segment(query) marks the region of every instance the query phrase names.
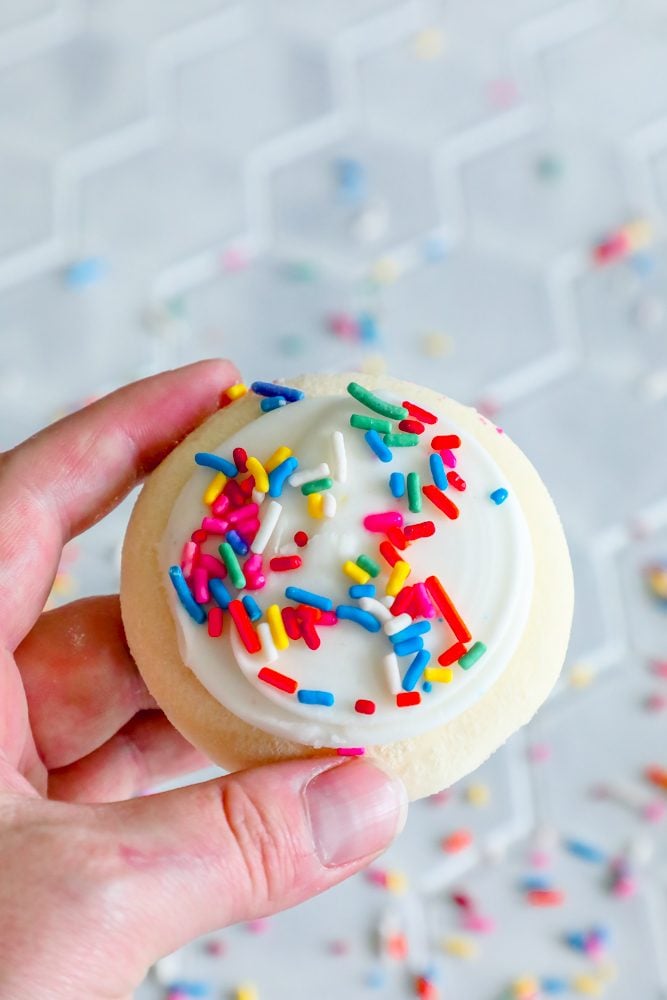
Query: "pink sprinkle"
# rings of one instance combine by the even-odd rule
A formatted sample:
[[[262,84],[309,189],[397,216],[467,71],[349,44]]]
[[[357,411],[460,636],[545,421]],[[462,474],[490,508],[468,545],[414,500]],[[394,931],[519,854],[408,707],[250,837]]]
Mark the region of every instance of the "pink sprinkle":
[[[455,468],[457,464],[457,460],[455,455],[453,451],[449,449],[443,449],[440,453],[444,464],[449,468]]]
[[[236,530],[243,540],[244,540],[249,546],[254,539],[260,527],[260,521],[256,520],[244,521],[236,526]]]
[[[650,711],[663,711],[667,706],[667,695],[659,693],[652,693],[646,700],[646,708]]]
[[[221,517],[226,513],[230,505],[229,497],[221,492],[214,502],[211,509],[214,516]]]
[[[209,599],[208,576],[206,569],[202,567],[198,567],[194,569],[192,576],[193,580],[193,591],[195,600],[201,604],[206,603]]]
[[[542,869],[550,867],[552,863],[552,859],[550,854],[543,850],[535,849],[529,853],[529,861],[531,866],[535,868]]]
[[[262,571],[262,558],[261,554],[252,553],[247,559],[243,566],[244,576],[253,575]]]
[[[548,760],[551,756],[551,749],[549,745],[545,743],[532,744],[528,749],[528,756],[531,761],[537,763]]]
[[[663,678],[667,679],[667,660],[652,660],[651,663],[651,670],[654,674]]]
[[[212,517],[204,517],[202,521],[202,528],[212,534],[223,535],[227,532],[229,525],[227,521]]]
[[[184,544],[181,559],[181,568],[184,576],[188,577],[193,573],[194,564],[197,559],[198,547],[195,542],[189,541]]]
[[[489,933],[495,930],[495,923],[493,919],[473,911],[474,912],[467,912],[463,915],[462,922],[464,929],[475,932],[482,933]]]
[[[622,898],[628,898],[634,895],[637,890],[637,883],[635,879],[629,876],[623,876],[615,881],[612,886],[612,894]]]
[[[366,529],[373,532],[385,533],[390,528],[395,527],[399,528],[403,526],[403,515],[398,511],[389,511],[387,512],[367,515],[364,519],[363,524]]]
[[[257,503],[251,503],[235,509],[229,516],[229,524],[237,524],[242,521],[249,519],[255,519],[259,509]]]
[[[243,248],[239,247],[230,246],[224,252],[222,256],[222,266],[225,271],[230,272],[237,272],[246,268],[249,263],[249,257],[247,253]]]
[[[653,800],[645,805],[642,809],[641,812],[643,819],[649,822],[653,823],[661,821],[664,817],[667,810],[667,805],[661,801]]]
[[[429,598],[424,582],[420,582],[415,585],[415,602],[419,607],[419,614],[423,617],[429,619],[435,617],[435,610],[432,603]]]
[[[260,590],[265,586],[266,582],[265,576],[260,573],[250,577],[246,576],[246,590]]]
[[[227,575],[227,569],[223,562],[210,554],[202,554],[200,557],[199,564],[206,570],[208,577],[215,577],[224,579]]]
[[[357,339],[359,331],[357,321],[350,313],[339,312],[331,315],[328,319],[328,327],[334,334],[347,339]]]
[[[338,623],[338,619],[334,611],[323,611],[320,617],[317,622],[318,625],[325,626],[332,626]]]
[[[263,933],[268,929],[270,922],[267,918],[255,918],[247,922],[245,926],[248,931],[252,933]]]
[[[365,747],[357,747],[345,748],[341,747],[337,749],[337,754],[341,756],[359,756],[364,755],[365,751]]]
[[[370,867],[365,870],[365,876],[368,881],[375,885],[386,887],[387,881],[387,874],[385,870],[377,868]]]

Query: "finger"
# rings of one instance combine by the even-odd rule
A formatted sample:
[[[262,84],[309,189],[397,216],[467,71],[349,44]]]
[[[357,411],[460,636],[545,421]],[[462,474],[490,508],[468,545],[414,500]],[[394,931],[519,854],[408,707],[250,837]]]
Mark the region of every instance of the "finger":
[[[218,780],[119,804],[93,807],[106,833],[114,864],[105,866],[107,894],[127,908],[123,915],[127,935],[141,949],[136,959],[146,962],[174,949],[197,935],[233,922],[276,912],[316,894],[352,874],[384,849],[403,825],[407,813],[404,785],[366,761],[339,763],[340,757],[285,762],[234,774]]]
[[[86,756],[104,744],[140,710],[155,707],[127,647],[122,624],[118,594],[83,599],[42,614],[32,630],[16,650],[15,655],[24,685],[33,737],[41,759],[49,770],[64,767]]]
[[[151,711],[138,714],[106,743],[91,754],[66,767],[50,772],[48,782],[48,798],[77,802],[111,802],[129,798],[161,781],[194,771],[209,764],[209,760],[176,731],[160,711]]]
[[[49,427],[3,456],[0,465],[0,605],[4,611],[0,625],[8,647],[12,650],[25,635],[45,602],[64,542],[100,519],[195,426],[218,408],[222,391],[238,379],[236,369],[227,361],[206,361],[148,378],[121,389]]]

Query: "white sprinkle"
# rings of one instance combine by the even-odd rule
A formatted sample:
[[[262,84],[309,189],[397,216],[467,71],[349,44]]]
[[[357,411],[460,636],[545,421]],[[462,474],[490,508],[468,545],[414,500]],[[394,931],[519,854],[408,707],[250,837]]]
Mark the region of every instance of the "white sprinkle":
[[[383,658],[383,663],[386,679],[391,693],[395,695],[402,691],[402,684],[397,657],[394,652],[389,652]]]
[[[379,601],[371,597],[362,597],[359,601],[360,607],[364,610],[369,612],[382,622],[389,622],[392,618],[390,611]]]
[[[395,597],[391,595],[384,595],[381,599],[383,604],[384,603],[386,607],[391,608],[393,605]]]
[[[318,466],[309,470],[300,470],[292,474],[289,478],[289,484],[293,487],[298,487],[306,483],[330,476],[330,466],[326,463],[322,463]]]
[[[323,513],[325,518],[332,518],[335,516],[337,508],[337,502],[335,496],[330,492],[328,491],[323,494]]]
[[[334,477],[338,482],[343,483],[347,482],[347,460],[344,435],[340,430],[335,430],[332,435],[332,442]]]
[[[252,494],[252,502],[256,503],[259,507],[263,502],[265,498],[266,494],[256,489],[253,489]]]
[[[393,635],[397,633],[412,624],[412,619],[410,615],[406,613],[403,613],[397,616],[392,616],[388,619],[383,627],[386,635]]]
[[[282,513],[282,505],[273,499],[267,507],[259,529],[251,545],[251,551],[256,554],[263,553]]]
[[[261,644],[265,660],[269,663],[274,663],[278,658],[278,651],[273,641],[271,633],[269,622],[260,622],[257,627],[257,631]]]

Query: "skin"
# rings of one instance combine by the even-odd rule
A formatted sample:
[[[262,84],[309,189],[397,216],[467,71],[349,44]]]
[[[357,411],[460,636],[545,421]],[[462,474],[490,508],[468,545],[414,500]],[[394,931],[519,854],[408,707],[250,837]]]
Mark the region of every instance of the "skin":
[[[302,900],[353,874],[385,848],[405,819],[405,795],[396,781],[368,763],[328,758],[288,761],[162,794],[130,798],[156,781],[193,770],[207,762],[161,714],[136,670],[124,638],[117,595],[86,599],[43,613],[64,543],[103,517],[195,427],[217,409],[222,391],[240,378],[231,363],[208,360],[128,386],[44,430],[0,457],[0,867],[0,993],[4,999],[128,998],[152,962],[197,935],[231,923],[271,913]],[[364,815],[353,837],[348,834],[355,817]]]

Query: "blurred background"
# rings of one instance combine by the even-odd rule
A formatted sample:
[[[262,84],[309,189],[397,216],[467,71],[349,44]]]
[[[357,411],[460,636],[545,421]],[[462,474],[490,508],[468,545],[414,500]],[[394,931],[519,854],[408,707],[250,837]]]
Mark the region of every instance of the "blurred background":
[[[533,460],[554,495],[568,534],[576,574],[577,604],[571,646],[560,687],[534,722],[460,785],[413,807],[405,833],[375,867],[325,896],[277,917],[222,931],[157,964],[139,993],[140,999],[198,997],[257,1000],[424,997],[428,1000],[535,1000],[554,995],[650,1000],[667,997],[667,759],[667,285],[664,218],[667,207],[667,5],[661,0],[66,0],[0,0],[0,447],[8,447],[47,422],[127,380],[206,355],[232,355],[248,381],[316,370],[391,371],[478,406],[504,427]],[[66,550],[50,603],[116,589],[127,504]]]

